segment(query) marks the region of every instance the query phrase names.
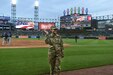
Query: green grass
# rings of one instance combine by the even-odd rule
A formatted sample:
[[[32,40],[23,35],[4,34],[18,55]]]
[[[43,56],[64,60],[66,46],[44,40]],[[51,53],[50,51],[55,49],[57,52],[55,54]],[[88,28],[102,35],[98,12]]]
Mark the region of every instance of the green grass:
[[[22,49],[1,49],[0,52],[0,75],[35,75],[40,74],[46,72],[48,72],[49,68],[47,61],[47,49],[40,48],[36,49],[38,48],[31,48],[33,49],[28,48],[24,48]]]
[[[113,46],[113,42],[112,44],[113,40],[105,40],[91,39],[86,40],[84,39],[78,39],[77,42],[77,44],[74,39],[64,39],[65,43],[68,43],[72,45],[76,45],[89,46]]]
[[[99,66],[105,65],[109,65],[113,64],[113,40],[82,40],[84,39],[78,40],[78,43],[76,43],[75,44],[74,39],[64,39],[64,42],[73,45],[70,47],[66,47],[64,53],[65,51],[65,56],[62,60],[62,69],[63,71],[70,70],[74,70],[84,68]],[[19,48],[17,49],[0,49],[0,75],[38,75],[42,74],[49,73],[49,66],[47,56],[47,48]]]

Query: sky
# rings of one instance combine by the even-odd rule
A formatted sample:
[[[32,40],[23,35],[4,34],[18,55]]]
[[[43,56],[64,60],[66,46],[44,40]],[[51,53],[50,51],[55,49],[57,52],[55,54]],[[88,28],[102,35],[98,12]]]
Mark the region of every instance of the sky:
[[[92,14],[92,16],[110,15],[113,14],[113,0],[39,0],[39,18],[57,18],[61,16],[63,16],[63,11],[69,8],[80,7],[88,8],[89,10],[89,14]],[[16,8],[17,13],[17,17],[21,17],[32,18],[34,17],[34,4],[35,0],[17,0],[17,10]],[[11,14],[11,0],[0,0],[0,16],[4,15],[5,16],[10,16]]]

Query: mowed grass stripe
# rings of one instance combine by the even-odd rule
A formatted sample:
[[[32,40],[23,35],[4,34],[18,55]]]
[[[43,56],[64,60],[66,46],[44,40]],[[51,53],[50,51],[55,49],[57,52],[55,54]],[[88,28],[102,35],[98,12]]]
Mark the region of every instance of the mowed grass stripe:
[[[0,63],[1,66],[0,67],[0,75],[34,75],[41,74],[45,72],[47,73],[49,71],[49,67],[47,59],[47,48],[24,48],[22,49],[0,49],[1,53],[0,51],[0,60],[1,58]]]
[[[107,65],[113,64],[113,61],[110,60],[113,59],[113,58],[112,54],[96,54],[94,55],[83,55],[69,56],[64,59],[62,64],[63,70],[71,70],[69,69],[73,70],[77,69],[86,68],[98,66]]]
[[[83,68],[99,66],[104,65],[108,65],[113,64],[113,40],[89,40],[79,39],[77,45],[74,40],[75,39],[63,39],[65,44],[66,43],[73,45],[74,46],[68,47],[66,47],[64,51],[65,56],[62,61],[62,70],[64,71],[69,70],[73,70]],[[18,48],[16,49],[0,49],[0,75],[38,75],[42,74],[49,73],[49,67],[47,55],[47,48]]]
[[[104,45],[109,46],[113,46],[112,41],[113,43],[113,40],[104,40],[92,39],[86,40],[88,39],[78,39],[78,42],[76,44],[74,39],[66,39],[64,40],[67,44],[68,43],[72,45],[95,45],[99,46]]]

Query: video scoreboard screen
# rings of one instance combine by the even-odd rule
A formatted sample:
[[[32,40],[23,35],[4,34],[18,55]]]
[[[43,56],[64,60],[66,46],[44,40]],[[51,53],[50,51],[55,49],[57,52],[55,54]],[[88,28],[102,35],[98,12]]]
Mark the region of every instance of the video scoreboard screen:
[[[84,28],[91,27],[91,15],[84,15],[86,14],[82,15],[78,14],[74,14],[72,15],[63,16],[60,18],[61,24],[61,28],[69,29],[73,29],[80,28],[80,29],[86,27]]]

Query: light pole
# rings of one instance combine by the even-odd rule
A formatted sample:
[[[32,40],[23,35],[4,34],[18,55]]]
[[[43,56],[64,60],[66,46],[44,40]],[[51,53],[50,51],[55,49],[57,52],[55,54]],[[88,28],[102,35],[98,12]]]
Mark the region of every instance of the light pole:
[[[11,22],[14,23],[15,23],[16,17],[16,0],[12,0],[11,3]]]
[[[38,30],[38,21],[39,17],[38,19],[39,6],[39,0],[36,0],[34,6],[34,25],[35,23],[34,28],[36,30]]]

